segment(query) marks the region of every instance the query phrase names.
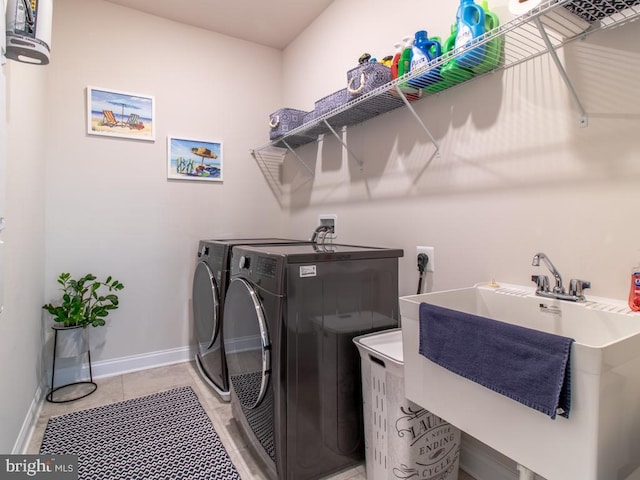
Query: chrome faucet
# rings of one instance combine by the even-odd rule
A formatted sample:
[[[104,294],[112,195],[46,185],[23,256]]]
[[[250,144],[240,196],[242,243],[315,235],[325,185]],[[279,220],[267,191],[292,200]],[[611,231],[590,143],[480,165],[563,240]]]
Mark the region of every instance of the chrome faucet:
[[[533,266],[540,266],[540,260],[542,260],[555,278],[556,283],[553,292],[556,293],[566,293],[562,283],[562,279],[560,274],[547,256],[547,255],[541,252],[534,255],[532,262]]]
[[[565,290],[560,273],[555,267],[546,254],[541,252],[534,255],[532,262],[532,266],[539,266],[541,259],[555,278],[555,285],[552,290],[550,287],[549,278],[545,275],[532,275],[531,280],[537,284],[536,295],[564,300],[575,301],[585,301],[583,290],[591,286],[590,282],[576,279],[571,279],[568,294]]]

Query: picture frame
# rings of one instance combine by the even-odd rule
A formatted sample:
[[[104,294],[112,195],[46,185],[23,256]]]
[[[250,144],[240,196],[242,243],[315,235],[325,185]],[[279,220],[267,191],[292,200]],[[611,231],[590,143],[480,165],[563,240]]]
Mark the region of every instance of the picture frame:
[[[221,141],[201,140],[190,138],[168,136],[167,141],[167,179],[214,182],[223,182],[223,146]]]
[[[92,135],[151,141],[155,141],[155,100],[153,96],[138,94],[111,89],[88,86],[86,90],[87,98],[87,134]]]

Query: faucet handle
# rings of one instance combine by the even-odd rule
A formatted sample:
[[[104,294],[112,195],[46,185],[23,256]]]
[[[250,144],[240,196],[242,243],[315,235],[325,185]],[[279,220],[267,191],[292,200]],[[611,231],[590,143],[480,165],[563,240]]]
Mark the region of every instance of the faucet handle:
[[[535,282],[537,286],[537,291],[548,292],[549,290],[549,279],[547,275],[532,275],[531,277],[531,281]]]
[[[569,294],[574,295],[579,298],[584,299],[583,290],[591,287],[590,281],[586,281],[577,279],[570,279]]]

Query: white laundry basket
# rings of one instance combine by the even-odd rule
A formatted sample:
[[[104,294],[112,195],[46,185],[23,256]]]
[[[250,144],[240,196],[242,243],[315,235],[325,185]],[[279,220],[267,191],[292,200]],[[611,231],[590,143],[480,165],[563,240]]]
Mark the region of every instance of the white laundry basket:
[[[412,478],[423,480],[457,480],[458,476],[461,432],[457,428],[408,400],[404,393],[404,374],[401,329],[394,329],[353,338],[361,355],[367,480],[391,480]]]

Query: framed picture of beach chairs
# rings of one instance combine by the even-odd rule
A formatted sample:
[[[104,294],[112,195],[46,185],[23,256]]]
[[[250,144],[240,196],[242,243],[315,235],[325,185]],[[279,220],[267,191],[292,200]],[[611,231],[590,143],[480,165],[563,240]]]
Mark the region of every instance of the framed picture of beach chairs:
[[[168,172],[168,179],[190,180],[214,182],[221,182],[223,179],[223,160],[222,143],[217,141],[190,139],[181,137],[168,137],[168,144],[167,148],[168,152],[167,164]]]
[[[155,141],[155,104],[154,97],[108,89],[93,87],[87,87],[87,133],[93,135],[151,141]]]

